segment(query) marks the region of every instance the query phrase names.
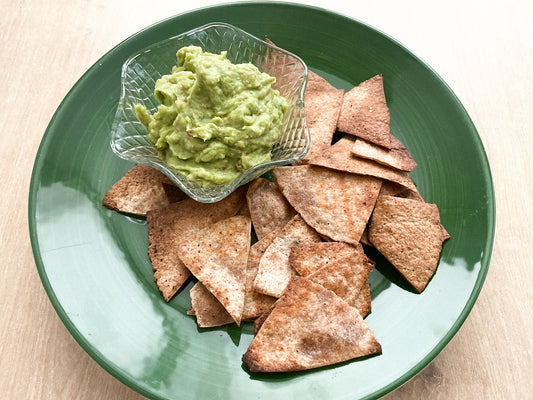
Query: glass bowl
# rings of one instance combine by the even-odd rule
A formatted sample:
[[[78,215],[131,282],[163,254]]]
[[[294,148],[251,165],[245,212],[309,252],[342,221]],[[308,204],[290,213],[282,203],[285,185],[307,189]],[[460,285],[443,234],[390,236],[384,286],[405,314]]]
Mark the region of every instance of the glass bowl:
[[[274,167],[293,163],[303,158],[309,149],[311,141],[304,108],[304,93],[308,75],[307,66],[300,58],[229,24],[221,23],[211,23],[151,45],[131,56],[123,65],[121,79],[121,96],[112,126],[111,147],[115,154],[126,160],[151,166],[166,174],[179,188],[192,198],[200,202],[209,203],[221,200],[240,186],[256,178]],[[274,86],[288,102],[288,108],[285,113],[281,139],[273,147],[271,153],[271,161],[259,164],[245,171],[234,180],[226,184],[204,186],[189,179],[168,165],[159,157],[156,149],[147,138],[147,129],[137,120],[134,108],[135,104],[143,104],[152,115],[160,104],[154,96],[155,80],[171,72],[172,66],[176,65],[176,53],[182,46],[194,45],[202,47],[204,51],[218,54],[222,51],[227,51],[227,58],[234,63],[252,63],[262,71],[276,77]]]

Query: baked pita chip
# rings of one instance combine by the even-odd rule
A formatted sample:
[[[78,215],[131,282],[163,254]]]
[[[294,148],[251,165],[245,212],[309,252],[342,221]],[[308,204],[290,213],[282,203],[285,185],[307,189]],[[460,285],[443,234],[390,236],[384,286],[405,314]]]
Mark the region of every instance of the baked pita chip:
[[[290,219],[297,213],[284,197],[277,185],[263,178],[258,178],[250,184],[247,195],[247,201],[254,229],[258,239],[260,240],[275,229],[284,227]]]
[[[252,287],[257,274],[260,260],[266,250],[277,236],[279,235],[280,229],[278,228],[262,238],[250,247],[247,264],[246,275],[245,296],[244,307],[242,317],[243,320],[254,319],[270,309],[276,300],[276,298],[259,293]]]
[[[192,307],[192,312],[188,312],[189,315],[195,315],[198,326],[204,328],[215,327],[233,323],[234,320],[224,307],[217,299],[201,282],[197,282],[190,291],[190,295]]]
[[[272,242],[265,251],[259,262],[258,271],[254,281],[253,288],[260,293],[278,298],[282,295],[290,279],[296,272],[289,264],[289,256],[291,247],[306,242],[319,242],[321,239],[317,232],[313,229],[302,219],[300,215],[296,215],[282,228],[278,236],[274,238]]]
[[[189,197],[176,187],[169,178],[157,169],[145,165],[139,164],[131,169],[118,181],[110,188],[103,198],[102,203],[105,207],[119,212],[143,216],[150,210],[168,205],[168,204],[182,200]]]
[[[352,153],[360,158],[369,159],[376,162],[398,170],[409,172],[413,171],[417,166],[417,164],[405,146],[395,137],[391,135],[391,142],[393,143],[394,147],[390,149],[384,148],[362,139],[356,139],[352,149]]]
[[[162,207],[148,211],[146,216],[148,229],[148,253],[154,272],[154,279],[164,299],[168,302],[190,276],[190,272],[179,258],[177,254],[177,246],[184,236],[201,229],[219,220],[234,216],[245,202],[245,188],[240,188],[219,202],[207,204],[200,203],[192,199],[188,199]]]
[[[244,216],[234,216],[214,223],[181,239],[177,246],[177,254],[186,266],[193,274],[220,302],[238,325],[240,325],[244,305],[246,269],[251,237],[251,222],[249,218]]]
[[[350,243],[356,245],[359,241],[369,219],[381,186],[381,179],[369,176],[353,174],[312,165],[299,165],[300,166],[277,167],[273,171],[276,181],[285,197],[309,225],[321,234],[335,241]]]
[[[331,145],[332,139],[335,132],[344,94],[344,90],[335,88],[323,78],[309,70],[307,86],[305,92],[304,101],[307,121],[311,138],[311,146],[309,152],[297,164],[302,164],[313,158]]]
[[[344,94],[342,106],[337,125],[337,129],[342,132],[357,136],[370,142],[390,149],[392,145],[390,130],[390,115],[385,96],[383,84],[383,77],[381,74],[368,79]]]
[[[371,292],[370,285],[368,279],[363,285],[355,301],[354,307],[359,311],[360,315],[364,318],[370,313],[371,309]]]
[[[369,227],[369,239],[375,247],[406,279],[418,293],[423,291],[437,268],[443,241],[447,239],[440,221],[439,211],[436,205],[414,200],[389,196],[379,196]]]
[[[333,292],[306,278],[295,276],[291,280],[283,296],[276,302],[275,306],[260,328],[243,357],[243,361],[252,372],[284,372],[304,370],[325,366],[381,352],[381,347],[374,335],[357,310],[348,304]]]
[[[406,188],[417,191],[416,187],[410,177],[406,172],[393,169],[370,160],[357,157],[351,152],[355,141],[354,137],[346,135],[328,149],[308,162],[311,164],[321,166],[333,169],[367,176],[371,176],[398,183]]]
[[[306,277],[316,283],[317,283],[334,292],[351,306],[355,306],[358,297],[362,287],[368,280],[368,276],[374,267],[374,263],[369,260],[363,253],[353,252],[353,258],[348,258],[348,254],[342,256],[337,256],[334,262],[323,266],[317,271]]]

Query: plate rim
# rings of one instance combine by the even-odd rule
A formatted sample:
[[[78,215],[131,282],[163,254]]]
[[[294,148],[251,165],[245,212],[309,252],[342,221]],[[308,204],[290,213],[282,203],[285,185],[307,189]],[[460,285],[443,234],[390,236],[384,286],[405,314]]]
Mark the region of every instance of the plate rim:
[[[71,335],[87,354],[112,376],[136,392],[148,398],[166,400],[166,398],[149,391],[125,374],[121,368],[103,356],[81,333],[69,317],[55,294],[47,274],[41,255],[37,232],[36,209],[36,197],[43,160],[46,151],[48,138],[51,134],[61,111],[75,91],[89,76],[94,69],[118,50],[143,35],[173,20],[193,17],[207,11],[232,7],[243,8],[264,6],[310,10],[346,20],[368,29],[388,40],[415,58],[443,85],[453,101],[464,113],[465,121],[474,135],[472,135],[473,143],[479,152],[482,175],[491,194],[487,199],[487,235],[489,239],[485,244],[479,271],[472,291],[456,320],[441,340],[417,363],[396,379],[364,398],[369,399],[376,399],[389,393],[411,380],[436,358],[455,336],[468,317],[481,291],[489,269],[495,240],[496,220],[496,205],[494,185],[490,166],[483,142],[469,114],[453,90],[427,62],[408,47],[386,33],[371,25],[349,16],[317,6],[288,2],[251,1],[247,2],[236,1],[197,8],[165,18],[147,26],[129,36],[108,50],[84,72],[62,99],[49,122],[43,135],[36,154],[31,174],[28,201],[28,224],[33,257],[44,289],[56,313]]]

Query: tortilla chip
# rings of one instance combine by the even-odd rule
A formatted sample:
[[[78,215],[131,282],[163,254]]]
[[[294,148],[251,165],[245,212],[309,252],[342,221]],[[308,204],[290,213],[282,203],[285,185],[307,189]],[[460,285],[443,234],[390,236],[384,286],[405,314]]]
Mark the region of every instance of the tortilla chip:
[[[358,244],[372,211],[381,186],[381,179],[368,176],[359,175],[311,165],[303,165],[299,166],[279,167],[273,170],[276,181],[285,197],[300,214],[306,222],[318,232],[336,241]]]
[[[337,129],[342,132],[357,136],[370,142],[390,149],[392,145],[390,130],[390,117],[383,86],[383,76],[380,74],[369,79],[345,93],[340,114],[337,123]]]
[[[394,182],[414,191],[417,191],[416,187],[413,182],[408,173],[390,168],[370,160],[363,159],[355,156],[351,151],[356,138],[347,135],[321,154],[308,162],[311,164],[362,175],[371,176]]]
[[[392,143],[396,142],[395,147],[390,149],[384,148],[361,139],[356,139],[352,149],[352,153],[360,158],[369,159],[381,164],[403,171],[410,172],[414,170],[417,166],[417,164],[405,146],[395,137],[391,136]]]
[[[359,311],[360,315],[364,318],[370,313],[371,309],[371,291],[370,286],[368,278],[361,288],[357,297],[355,301],[354,307]]]
[[[317,283],[334,292],[351,306],[355,306],[356,300],[360,292],[362,287],[368,280],[368,276],[374,267],[374,263],[370,261],[363,251],[359,251],[353,246],[343,243],[332,243],[319,243],[321,245],[311,251],[314,252],[322,251],[330,255],[329,260],[316,271],[306,277],[316,283]]]
[[[445,236],[440,221],[439,211],[436,205],[413,200],[389,196],[379,196],[369,227],[369,239],[375,247],[406,279],[418,293],[423,291],[436,270]]]
[[[249,252],[246,273],[245,297],[244,306],[242,317],[243,320],[256,318],[270,309],[276,298],[259,293],[253,288],[253,284],[258,271],[260,260],[266,250],[277,236],[279,235],[281,229],[276,229],[251,246]]]
[[[247,201],[254,229],[258,239],[260,240],[272,231],[278,228],[282,228],[297,213],[287,201],[276,184],[263,178],[258,178],[250,184],[247,195]]]
[[[251,237],[251,220],[244,216],[237,216],[219,221],[182,238],[177,246],[177,252],[179,257],[196,278],[217,298],[238,325],[240,325],[244,304],[246,268]]]
[[[179,258],[177,254],[177,246],[182,237],[190,233],[203,228],[219,220],[234,216],[245,202],[245,188],[240,188],[219,202],[207,204],[200,203],[192,199],[188,199],[159,208],[147,212],[148,238],[149,242],[148,253],[154,272],[154,279],[164,299],[168,302],[176,293],[190,275],[190,272]]]
[[[318,242],[321,240],[317,232],[307,225],[300,215],[295,215],[281,230],[278,236],[273,239],[272,243],[265,251],[259,262],[258,271],[253,286],[255,290],[266,295],[278,298],[282,295],[290,279],[296,272],[290,265],[288,261],[291,247],[306,242]]]
[[[224,307],[217,299],[201,282],[197,282],[190,291],[190,295],[193,312],[187,314],[196,316],[198,326],[204,328],[220,326],[232,323],[235,321],[234,320]]]
[[[243,361],[249,368],[251,372],[286,372],[311,369],[381,352],[381,347],[374,335],[356,309],[350,306],[333,292],[303,277],[294,276],[291,280],[282,298],[277,301],[274,308],[257,333],[243,357]]]
[[[343,99],[344,90],[335,88],[324,79],[315,73],[309,70],[308,80],[305,93],[304,100],[307,121],[311,138],[311,146],[309,151],[298,164],[306,163],[310,159],[321,153],[326,148],[330,147],[337,124],[337,120],[339,116]]]
[[[105,195],[102,201],[103,206],[116,211],[136,215],[145,216],[149,210],[165,206],[171,203],[186,199],[187,195],[177,188],[168,177],[158,170],[145,165],[139,164],[131,169],[118,181],[113,185]]]

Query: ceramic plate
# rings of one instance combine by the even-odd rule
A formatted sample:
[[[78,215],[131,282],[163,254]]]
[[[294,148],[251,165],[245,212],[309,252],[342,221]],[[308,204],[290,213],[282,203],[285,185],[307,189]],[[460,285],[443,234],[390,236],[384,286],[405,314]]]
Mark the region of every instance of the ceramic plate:
[[[119,44],[88,70],[64,99],[47,128],[35,162],[30,191],[29,220],[33,251],[43,285],[62,321],[81,346],[108,372],[141,394],[154,399],[240,399],[299,398],[344,399],[377,398],[401,385],[421,370],[444,348],[465,320],[480,291],[487,272],[494,236],[495,206],[490,170],[480,138],[459,100],[434,71],[395,40],[355,20],[317,8],[279,3],[252,3],[247,2],[212,7],[177,16],[153,25]],[[392,132],[403,141],[420,166],[411,174],[425,200],[437,204],[451,239],[445,243],[437,272],[425,291],[419,295],[408,290],[382,259],[371,275],[373,310],[366,320],[383,347],[382,355],[306,372],[267,375],[249,373],[240,360],[253,336],[251,323],[214,329],[198,329],[193,317],[188,316],[190,283],[167,305],[155,286],[147,251],[147,229],[145,221],[121,215],[101,207],[101,200],[111,185],[133,166],[113,155],[109,143],[111,125],[120,94],[120,68],[129,55],[153,43],[212,21],[225,21],[300,55],[309,67],[345,90],[378,73],[384,74],[385,90],[390,109]]]

